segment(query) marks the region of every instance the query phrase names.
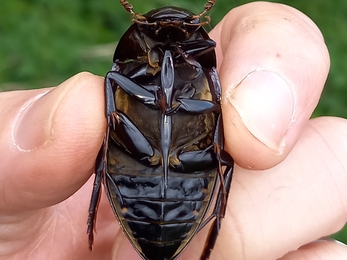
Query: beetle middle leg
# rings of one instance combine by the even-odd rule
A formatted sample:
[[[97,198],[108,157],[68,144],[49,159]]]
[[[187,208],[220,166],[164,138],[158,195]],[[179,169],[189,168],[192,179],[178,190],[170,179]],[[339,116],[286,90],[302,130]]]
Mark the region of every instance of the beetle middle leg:
[[[112,87],[112,81],[118,85],[128,94],[136,98],[142,102],[147,105],[156,106],[156,96],[152,93],[136,83],[128,77],[116,71],[109,71],[105,78],[106,84],[106,97],[110,97],[106,99],[107,106],[106,104],[107,115],[111,112],[115,112],[114,97],[113,91],[116,91]],[[111,96],[113,98],[111,101]]]
[[[155,105],[155,95],[119,72],[115,71],[110,71],[107,75],[105,79],[106,103],[106,113],[108,124],[117,134],[120,138],[117,140],[113,139],[126,151],[138,160],[150,162],[154,152],[151,145],[132,121],[125,114],[120,111],[117,111],[114,97],[114,93],[116,90],[113,86],[117,86],[131,96],[139,100],[143,103],[149,105]]]
[[[107,162],[107,156],[109,139],[110,127],[111,127],[125,133],[124,140],[123,140],[129,150],[138,157],[146,155],[150,156],[153,155],[153,151],[148,144],[148,143],[140,132],[125,115],[116,111],[116,106],[114,96],[114,90],[112,84],[112,82],[120,85],[125,82],[126,83],[132,82],[132,81],[116,71],[112,71],[107,74],[105,81],[106,112],[107,122],[107,128],[102,146],[97,157],[95,167],[95,176],[89,210],[89,214],[87,224],[88,224],[87,233],[89,237],[89,249],[92,250],[94,235],[93,233],[96,221],[98,207],[101,196],[101,187],[103,182],[108,175]],[[138,86],[133,82],[133,85],[125,84],[128,88],[124,88],[129,92],[138,90]],[[133,144],[132,139],[137,140],[144,140],[138,144]],[[152,93],[146,91],[144,88],[142,94]],[[121,198],[119,191],[117,195]],[[151,98],[148,94],[146,98]]]
[[[195,59],[200,56],[206,53],[210,52],[215,49],[216,43],[212,40],[208,39],[203,40],[199,39],[200,40],[196,40],[181,42],[176,46],[176,49],[180,49],[182,50],[177,52],[181,55],[183,54],[181,53],[185,53],[186,56],[193,56]]]

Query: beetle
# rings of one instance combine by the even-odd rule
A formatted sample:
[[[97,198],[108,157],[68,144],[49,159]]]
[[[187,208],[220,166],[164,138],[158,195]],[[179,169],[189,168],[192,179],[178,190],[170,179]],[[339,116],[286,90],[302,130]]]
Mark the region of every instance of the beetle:
[[[224,142],[221,106],[221,87],[216,69],[215,42],[211,40],[202,26],[210,22],[209,16],[204,16],[214,5],[216,0],[209,0],[200,14],[194,14],[184,9],[170,6],[153,10],[143,15],[134,12],[131,4],[125,0],[119,0],[122,5],[132,16],[133,23],[120,40],[113,57],[114,64],[105,77],[105,106],[107,122],[107,128],[102,146],[96,160],[94,183],[89,211],[88,224],[89,247],[92,251],[94,229],[98,204],[100,199],[102,182],[114,213],[124,233],[140,256],[146,260],[172,260],[177,259],[192,239],[207,223],[212,222],[201,259],[208,259],[215,243],[225,212],[233,171],[233,159],[224,149]]]

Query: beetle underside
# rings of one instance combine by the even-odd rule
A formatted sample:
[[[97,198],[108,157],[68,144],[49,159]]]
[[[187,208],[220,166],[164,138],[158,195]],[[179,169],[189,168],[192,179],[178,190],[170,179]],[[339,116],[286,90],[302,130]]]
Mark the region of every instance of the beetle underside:
[[[233,170],[233,160],[224,149],[224,141],[221,108],[221,87],[216,69],[215,44],[201,26],[206,23],[200,21],[200,17],[213,7],[214,1],[208,1],[203,12],[196,16],[185,9],[167,7],[156,9],[144,15],[135,14],[131,5],[126,1],[120,1],[125,9],[132,14],[134,23],[121,38],[114,55],[114,65],[105,78],[106,117],[108,125],[103,144],[96,161],[95,178],[89,213],[88,223],[89,245],[91,250],[93,242],[93,228],[95,223],[97,207],[101,194],[101,183],[103,183],[112,208],[125,234],[141,257],[148,260],[174,260],[181,254],[195,235],[211,220],[212,224],[201,258],[208,259],[216,240],[225,211]]]

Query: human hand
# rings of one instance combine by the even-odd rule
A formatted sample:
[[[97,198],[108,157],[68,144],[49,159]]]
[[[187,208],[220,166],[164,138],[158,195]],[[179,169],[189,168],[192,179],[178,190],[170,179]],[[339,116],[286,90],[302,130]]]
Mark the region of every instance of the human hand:
[[[223,107],[225,131],[227,149],[240,167],[236,167],[226,215],[211,259],[260,260],[276,259],[291,251],[280,260],[299,259],[346,259],[347,251],[345,246],[331,241],[311,242],[339,230],[346,221],[347,175],[347,124],[345,120],[336,118],[323,118],[308,120],[319,99],[329,67],[329,57],[322,37],[319,31],[309,19],[294,9],[282,5],[266,3],[253,3],[232,10],[211,33],[212,38],[217,41],[217,51],[221,81],[223,86]],[[0,259],[77,259],[140,259],[137,254],[121,232],[104,193],[98,211],[94,251],[89,253],[87,241],[86,224],[92,185],[94,161],[102,142],[106,125],[104,113],[103,79],[83,72],[52,89],[0,93],[0,117],[2,121],[0,132],[0,154],[2,159],[0,169]],[[202,249],[207,229],[203,229],[192,242],[180,259],[198,259]],[[248,74],[252,75],[239,84]],[[290,87],[286,86],[282,79],[286,80]]]
[[[341,118],[325,117],[309,119],[319,100],[329,69],[329,55],[320,31],[310,19],[293,8],[278,4],[260,2],[246,5],[233,9],[211,33],[211,37],[217,41],[217,50],[221,81],[224,95],[223,104],[226,146],[238,165],[243,167],[236,167],[229,197],[229,203],[213,259],[261,260],[278,259],[284,260],[311,259],[347,259],[347,246],[331,241],[317,240],[340,230],[347,221],[347,121]]]

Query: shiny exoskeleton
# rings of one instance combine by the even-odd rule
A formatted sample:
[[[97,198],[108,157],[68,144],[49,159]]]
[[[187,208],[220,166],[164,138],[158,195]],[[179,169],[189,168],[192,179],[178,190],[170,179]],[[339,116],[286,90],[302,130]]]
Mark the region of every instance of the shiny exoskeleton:
[[[217,237],[225,211],[233,170],[233,159],[224,149],[224,141],[221,108],[221,87],[216,69],[215,42],[210,39],[202,26],[209,22],[209,17],[201,22],[201,17],[213,7],[215,1],[208,1],[203,12],[195,15],[186,10],[174,7],[166,7],[153,10],[143,16],[134,12],[132,6],[126,1],[120,0],[125,9],[132,14],[133,23],[120,40],[113,58],[114,64],[105,79],[106,115],[108,124],[103,144],[96,161],[94,185],[89,212],[88,229],[90,250],[93,243],[93,231],[98,203],[101,195],[101,183],[103,183],[110,203],[123,231],[142,258],[149,260],[174,260],[179,256],[198,231],[212,220],[212,225],[200,259],[208,259]]]

